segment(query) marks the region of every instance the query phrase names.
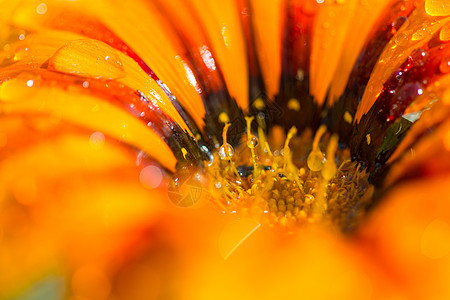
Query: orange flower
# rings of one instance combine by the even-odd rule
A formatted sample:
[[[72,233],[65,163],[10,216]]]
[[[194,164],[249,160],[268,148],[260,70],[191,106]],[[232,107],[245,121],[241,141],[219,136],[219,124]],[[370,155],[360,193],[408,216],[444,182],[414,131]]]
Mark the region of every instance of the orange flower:
[[[0,109],[0,299],[292,299],[446,299],[450,297],[450,175],[450,121],[450,7],[446,0],[290,0],[270,1],[238,0],[225,2],[190,0],[95,0],[10,0],[1,2]]]

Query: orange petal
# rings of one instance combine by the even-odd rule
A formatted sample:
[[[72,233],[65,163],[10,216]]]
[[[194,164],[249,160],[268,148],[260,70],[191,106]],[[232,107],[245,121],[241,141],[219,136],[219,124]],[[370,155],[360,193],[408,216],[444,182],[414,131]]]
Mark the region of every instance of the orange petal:
[[[450,297],[450,289],[448,285],[448,279],[450,274],[450,195],[447,190],[450,183],[448,175],[406,182],[391,190],[386,196],[380,206],[374,212],[366,227],[360,233],[364,244],[373,252],[372,256],[378,258],[381,265],[390,266],[391,274],[397,276],[399,286],[410,293],[409,297],[421,299],[437,299]]]
[[[429,16],[425,11],[424,4],[414,10],[408,19],[410,20],[402,26],[386,46],[377,63],[372,73],[363,96],[357,110],[354,121],[359,122],[362,116],[368,112],[375,102],[379,94],[383,90],[383,85],[397,68],[401,65],[414,50],[420,48],[431,39],[431,37],[443,27],[446,23],[450,21],[450,18],[436,17]]]
[[[274,6],[274,1],[268,0],[258,1],[260,0],[252,0],[251,5],[253,28],[255,35],[255,46],[261,68],[264,81],[269,99],[273,100],[275,96],[279,91],[281,69],[282,37],[283,31],[284,13],[283,9],[285,6],[284,0],[278,0]]]
[[[312,37],[313,37],[311,54],[310,77],[310,91],[317,103],[322,104],[325,100],[326,95],[344,49],[347,33],[358,2],[357,0],[339,1],[323,1],[320,6],[314,25]]]
[[[89,95],[76,94],[52,87],[40,86],[39,78],[24,74],[24,76],[6,81],[0,87],[0,110],[8,114],[46,114],[53,115],[60,119],[66,120],[82,126],[96,130],[141,149],[162,163],[168,170],[174,170],[176,160],[171,150],[156,133],[129,113],[107,102]]]
[[[121,60],[119,56],[113,52],[109,46],[101,42],[93,40],[75,40],[62,47],[49,59],[48,66],[49,70],[52,70],[76,75],[85,77],[110,80],[125,77],[126,74]]]
[[[244,36],[237,6],[234,1],[229,1],[224,5],[214,0],[202,1],[204,0],[191,0],[190,3],[198,15],[201,21],[213,48],[214,56],[218,61],[223,73],[224,78],[231,96],[233,97],[242,109],[246,109],[249,105],[248,96],[248,84],[249,70],[248,72],[246,49]]]
[[[0,298],[5,299],[14,298],[24,287],[52,275],[59,276],[69,268],[72,263],[79,264],[91,260],[101,265],[117,264],[117,260],[111,257],[124,257],[123,248],[135,239],[136,229],[153,223],[163,206],[163,202],[148,200],[163,198],[160,192],[146,190],[138,181],[139,172],[136,167],[135,151],[129,147],[105,136],[101,137],[101,133],[83,129],[53,117],[41,116],[3,116],[0,122],[0,130],[6,139],[0,150],[0,226],[2,234],[0,234],[0,269],[11,271],[0,274]]]

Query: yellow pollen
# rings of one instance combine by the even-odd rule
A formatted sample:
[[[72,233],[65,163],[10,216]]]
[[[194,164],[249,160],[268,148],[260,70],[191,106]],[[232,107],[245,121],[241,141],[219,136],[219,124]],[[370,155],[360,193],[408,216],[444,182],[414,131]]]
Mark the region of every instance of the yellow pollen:
[[[224,112],[221,112],[219,115],[218,120],[219,118],[219,122],[225,124],[230,122],[230,120],[228,114]]]
[[[292,127],[289,131],[286,139],[283,151],[284,161],[284,172],[286,172],[286,169],[289,167],[293,166],[292,161],[291,153],[290,152],[289,143],[294,136],[296,135],[297,131],[298,130],[294,127]]]
[[[300,112],[301,107],[300,103],[297,99],[293,98],[291,98],[288,102],[287,107],[289,108],[287,109],[293,110],[298,112],[299,110]]]
[[[343,116],[345,121],[349,124],[352,124],[353,120],[353,118],[351,114],[347,111],[345,111],[344,116]]]
[[[265,108],[265,104],[263,100],[260,98],[258,98],[254,100],[253,105],[256,109],[261,110],[263,110]]]

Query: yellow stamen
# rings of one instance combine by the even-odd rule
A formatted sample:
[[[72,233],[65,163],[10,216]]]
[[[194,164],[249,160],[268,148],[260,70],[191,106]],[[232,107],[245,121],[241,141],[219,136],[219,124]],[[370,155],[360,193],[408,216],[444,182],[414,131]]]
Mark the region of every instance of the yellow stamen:
[[[289,166],[293,166],[291,153],[290,152],[289,144],[292,138],[296,135],[297,131],[296,127],[292,127],[289,131],[285,142],[283,150],[284,162],[283,170],[285,173]]]
[[[257,169],[256,157],[255,148],[256,147],[258,143],[258,139],[252,134],[251,129],[251,124],[254,118],[253,116],[251,117],[245,117],[247,125],[247,146],[250,150],[251,152],[252,160],[254,168],[254,175],[256,175]]]
[[[183,158],[186,159],[187,151],[184,147],[180,150],[182,151]]]
[[[274,131],[267,138],[264,133],[264,123],[258,121],[258,134],[261,141],[260,148],[255,144],[256,138],[251,127],[254,117],[246,117],[247,128],[246,133],[246,144],[239,149],[239,155],[233,155],[233,148],[227,142],[227,134],[230,124],[225,124],[223,132],[223,144],[215,155],[221,157],[207,167],[207,174],[213,179],[210,185],[210,195],[215,199],[210,202],[223,212],[236,214],[240,217],[250,217],[270,226],[277,224],[285,228],[319,222],[329,222],[344,228],[355,226],[370,201],[367,197],[363,198],[370,186],[367,181],[367,175],[361,170],[359,164],[351,163],[348,150],[338,150],[338,136],[327,134],[325,125],[320,127],[311,142],[309,131],[297,136],[297,130],[294,126],[288,132],[285,139],[281,142],[280,137],[285,136],[284,131]],[[305,148],[313,148],[306,160],[302,160]],[[277,153],[272,154],[270,146],[278,142]],[[349,210],[355,210],[358,219],[348,216]],[[326,155],[319,149],[322,137]],[[343,161],[337,169],[336,160]],[[364,198],[363,206],[359,201]]]

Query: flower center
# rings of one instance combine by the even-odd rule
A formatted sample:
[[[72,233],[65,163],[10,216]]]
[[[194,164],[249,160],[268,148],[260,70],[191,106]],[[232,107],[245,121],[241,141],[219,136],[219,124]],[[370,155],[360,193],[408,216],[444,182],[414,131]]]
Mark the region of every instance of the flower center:
[[[256,123],[253,117],[246,117],[247,131],[243,136],[239,147],[234,148],[227,142],[229,123],[225,125],[223,132],[223,144],[217,149],[212,162],[206,169],[209,194],[212,202],[224,213],[236,214],[241,217],[257,218],[259,222],[272,226],[279,225],[290,228],[316,222],[327,222],[347,231],[351,230],[360,222],[372,200],[373,188],[368,181],[368,176],[357,163],[351,161],[349,149],[338,149],[338,136],[327,133],[327,129],[324,124],[317,130],[314,136],[311,130],[305,130],[299,136],[295,127],[291,128],[286,135],[281,127],[274,126],[266,137],[264,130],[264,120],[257,117]],[[252,124],[256,125],[256,130],[252,132]]]

